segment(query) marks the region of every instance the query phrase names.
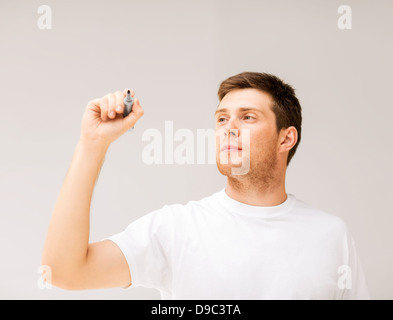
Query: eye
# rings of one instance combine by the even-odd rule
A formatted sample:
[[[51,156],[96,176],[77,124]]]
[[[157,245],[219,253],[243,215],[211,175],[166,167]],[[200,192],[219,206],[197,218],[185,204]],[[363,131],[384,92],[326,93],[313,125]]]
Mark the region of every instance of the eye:
[[[224,118],[220,118],[219,117],[218,122],[224,122],[221,120],[227,120]]]
[[[245,116],[245,118],[256,119],[250,115],[246,115],[248,116]]]

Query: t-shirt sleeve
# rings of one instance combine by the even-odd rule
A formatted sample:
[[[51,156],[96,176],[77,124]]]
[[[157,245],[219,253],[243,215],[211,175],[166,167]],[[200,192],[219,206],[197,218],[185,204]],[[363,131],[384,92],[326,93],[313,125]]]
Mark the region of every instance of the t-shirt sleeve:
[[[342,273],[342,278],[346,281],[341,281],[339,285],[343,291],[342,294],[342,300],[367,300],[371,299],[366,280],[365,274],[360,261],[356,248],[355,241],[351,235],[347,234],[346,240],[348,249],[348,266],[344,266],[341,271]]]
[[[106,239],[112,241],[118,245],[125,257],[129,266],[132,280],[132,287],[142,286],[148,288],[154,288],[166,292],[170,292],[171,276],[170,254],[172,246],[173,228],[170,208],[167,205],[162,208],[154,211],[139,218],[130,224],[125,230]]]

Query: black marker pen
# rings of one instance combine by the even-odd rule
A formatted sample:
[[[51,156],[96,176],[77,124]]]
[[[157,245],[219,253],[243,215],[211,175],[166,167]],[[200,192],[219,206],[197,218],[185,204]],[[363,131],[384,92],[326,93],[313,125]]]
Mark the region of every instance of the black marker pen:
[[[131,96],[130,90],[127,91],[127,95],[124,99],[124,110],[123,115],[124,117],[128,116],[129,113],[131,113],[134,100]]]
[[[127,91],[127,95],[124,99],[124,108],[123,117],[125,117],[129,115],[130,112],[131,114],[133,104],[134,102],[134,98],[132,97],[131,96],[130,90]],[[130,130],[134,129],[134,127],[133,126]]]

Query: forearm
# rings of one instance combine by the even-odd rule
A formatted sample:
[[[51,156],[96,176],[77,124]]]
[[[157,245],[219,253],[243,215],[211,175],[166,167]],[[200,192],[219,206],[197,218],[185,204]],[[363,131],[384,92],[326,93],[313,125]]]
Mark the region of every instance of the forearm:
[[[94,188],[104,161],[106,152],[109,147],[106,146],[79,141],[76,147],[72,160],[56,203],[52,216],[42,258],[42,264],[51,267],[52,271],[52,279],[55,279],[57,275],[74,274],[86,261],[87,251],[89,243],[89,221],[91,200]]]

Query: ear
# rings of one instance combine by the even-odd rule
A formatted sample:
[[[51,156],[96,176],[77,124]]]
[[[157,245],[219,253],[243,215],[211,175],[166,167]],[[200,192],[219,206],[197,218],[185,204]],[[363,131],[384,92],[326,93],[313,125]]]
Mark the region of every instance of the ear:
[[[294,126],[290,126],[290,127],[283,129],[281,129],[278,140],[279,142],[279,151],[284,152],[288,151],[293,148],[296,144],[298,139],[298,134],[297,130]]]

